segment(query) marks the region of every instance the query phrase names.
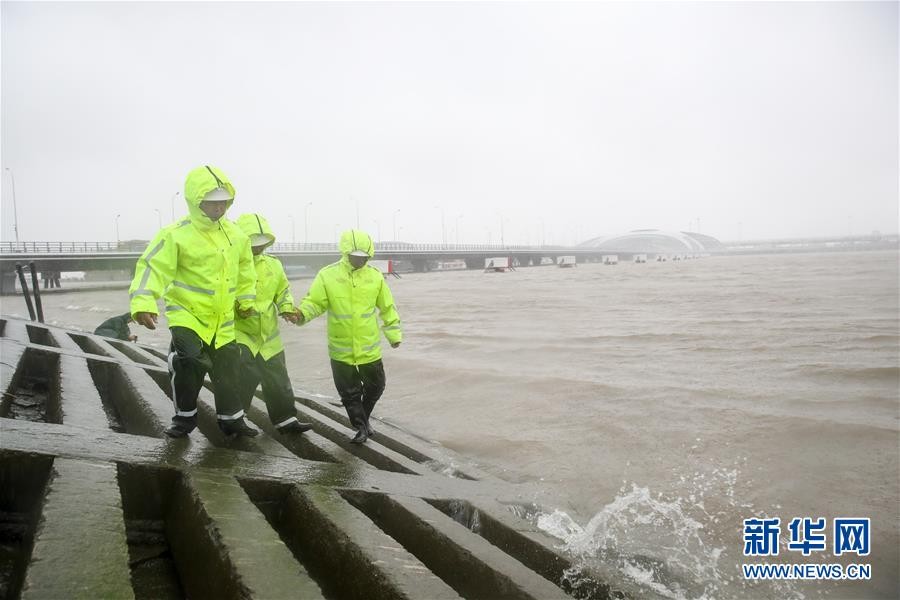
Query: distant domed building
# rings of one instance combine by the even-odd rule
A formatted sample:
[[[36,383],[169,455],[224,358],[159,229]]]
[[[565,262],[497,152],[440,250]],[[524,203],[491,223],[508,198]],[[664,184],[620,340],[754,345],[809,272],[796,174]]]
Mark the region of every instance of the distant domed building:
[[[634,254],[638,253],[654,255],[659,254],[707,254],[725,250],[724,245],[718,240],[710,236],[692,232],[673,232],[650,229],[645,229],[614,236],[598,237],[579,244],[580,247],[596,248],[613,253]]]

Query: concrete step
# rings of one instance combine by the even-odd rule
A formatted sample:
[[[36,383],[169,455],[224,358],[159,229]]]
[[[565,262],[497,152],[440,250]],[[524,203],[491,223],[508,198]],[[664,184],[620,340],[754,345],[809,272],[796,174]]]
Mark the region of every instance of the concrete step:
[[[115,463],[58,458],[53,465],[54,471],[43,506],[41,523],[38,528],[22,595],[22,599],[71,598],[133,598],[128,561],[128,551]]]
[[[282,486],[277,490],[266,489],[266,485],[258,481],[244,484],[257,503],[273,496],[278,497],[276,509],[269,512],[270,520],[292,550],[322,582],[327,593],[334,597],[362,600],[374,598],[425,598],[433,600],[459,598],[458,594],[397,542],[381,530],[364,514],[351,505],[335,490],[319,486]]]

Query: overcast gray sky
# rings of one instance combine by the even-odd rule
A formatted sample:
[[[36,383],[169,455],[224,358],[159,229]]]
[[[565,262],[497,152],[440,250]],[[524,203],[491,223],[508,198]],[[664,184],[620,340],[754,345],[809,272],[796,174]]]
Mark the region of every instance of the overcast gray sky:
[[[335,231],[357,224],[379,238],[419,242],[440,242],[442,214],[447,242],[499,242],[502,224],[506,243],[568,243],[639,228],[699,230],[720,240],[898,231],[898,3],[221,3],[2,3],[2,239],[13,240],[11,172],[15,179],[20,237],[29,240],[115,240],[117,213],[121,239],[148,238],[172,217],[171,200],[190,168],[207,163],[219,166],[232,178],[238,193],[230,217],[256,210],[270,218],[280,241],[304,241],[307,215],[309,241],[334,241]],[[186,212],[179,197],[176,217]]]

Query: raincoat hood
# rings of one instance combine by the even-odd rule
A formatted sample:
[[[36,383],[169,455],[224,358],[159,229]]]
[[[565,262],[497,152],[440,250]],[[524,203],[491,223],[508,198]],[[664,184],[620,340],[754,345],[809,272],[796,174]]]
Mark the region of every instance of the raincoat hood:
[[[246,234],[251,241],[251,246],[257,246],[258,236],[264,236],[269,240],[265,244],[265,248],[271,245],[275,242],[276,238],[267,220],[261,215],[257,213],[242,214],[234,223]]]
[[[375,251],[373,242],[370,236],[366,233],[360,230],[353,230],[351,229],[344,232],[341,236],[339,244],[339,249],[342,255],[342,260],[347,260],[348,255],[354,251],[365,251],[371,259],[374,255]]]
[[[226,205],[229,209],[233,203],[235,189],[225,174],[216,167],[206,165],[193,169],[187,176],[184,188],[184,195],[192,222],[202,229],[214,229],[218,227],[217,222],[211,220],[200,208],[200,204],[208,193],[218,188],[223,188],[232,196]]]

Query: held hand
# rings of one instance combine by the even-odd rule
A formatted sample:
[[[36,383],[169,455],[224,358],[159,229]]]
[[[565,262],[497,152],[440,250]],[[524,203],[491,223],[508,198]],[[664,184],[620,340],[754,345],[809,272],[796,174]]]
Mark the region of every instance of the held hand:
[[[132,342],[136,342],[138,338],[138,336],[133,334],[129,336],[128,340]]]
[[[303,325],[306,321],[305,317],[299,308],[298,308],[294,314],[296,315],[297,319],[295,322],[296,325]]]
[[[295,312],[281,312],[280,316],[289,322],[296,325],[301,317]]]
[[[390,344],[392,348],[398,348],[401,344],[401,342],[397,341],[399,342],[393,342]]]
[[[252,306],[246,309],[241,309],[236,303],[235,308],[236,314],[241,318],[247,318],[257,314],[256,310]]]
[[[147,312],[139,312],[134,315],[134,320],[139,324],[149,329],[154,330],[156,329],[156,324],[158,320],[158,316],[155,314]]]

